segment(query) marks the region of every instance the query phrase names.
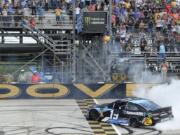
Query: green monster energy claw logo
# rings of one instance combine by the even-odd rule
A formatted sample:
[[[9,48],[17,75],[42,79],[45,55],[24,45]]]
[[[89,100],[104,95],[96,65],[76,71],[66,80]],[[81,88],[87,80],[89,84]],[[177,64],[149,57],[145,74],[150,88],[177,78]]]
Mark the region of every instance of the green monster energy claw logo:
[[[88,25],[91,23],[91,18],[89,17],[85,17],[85,24]]]

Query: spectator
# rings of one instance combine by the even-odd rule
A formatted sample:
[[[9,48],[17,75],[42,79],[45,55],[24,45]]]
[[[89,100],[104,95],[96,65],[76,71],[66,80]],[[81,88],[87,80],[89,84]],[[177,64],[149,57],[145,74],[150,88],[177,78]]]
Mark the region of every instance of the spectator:
[[[37,13],[39,17],[39,22],[42,26],[43,22],[44,14],[44,10],[42,6],[42,4],[43,3],[39,2],[37,8]]]
[[[161,62],[164,58],[165,59],[166,56],[165,55],[166,50],[165,52],[165,46],[163,42],[161,40],[159,48],[159,57]]]
[[[56,20],[57,24],[61,24],[60,23],[61,10],[58,6],[56,9],[55,9]]]
[[[158,31],[159,33],[162,29],[162,23],[160,15],[158,14],[155,20],[156,26],[157,33]]]
[[[34,30],[35,30],[36,22],[35,18],[32,16],[30,19],[29,24],[31,29]]]
[[[13,15],[14,14],[14,10],[11,4],[10,3],[7,9],[7,14],[9,15]]]
[[[161,71],[162,81],[165,82],[167,81],[167,74],[168,68],[168,64],[165,59],[164,59],[161,64],[160,67],[161,65]]]
[[[8,15],[6,7],[4,7],[2,13],[3,17],[2,15],[2,20],[5,27],[9,27],[8,20]]]
[[[119,32],[120,30],[120,41],[121,51],[124,51],[125,47],[126,31],[126,28],[124,24],[122,25],[121,26]]]
[[[81,10],[79,6],[76,6],[75,12],[76,16],[76,19],[79,17],[80,13]]]
[[[65,18],[66,12],[64,7],[61,11],[61,19],[60,19],[63,25],[64,23],[65,25]]]
[[[38,73],[36,72],[34,72],[32,76],[32,83],[36,83],[40,82],[40,77]]]
[[[0,15],[2,15],[3,8],[1,4],[0,5]]]
[[[131,42],[127,42],[127,46],[126,51],[127,52],[131,53],[132,51],[132,46]]]
[[[96,5],[95,4],[91,2],[92,3],[88,6],[88,10],[91,11],[95,11],[96,9]]]
[[[22,15],[21,11],[17,8],[15,10],[14,22],[15,20],[15,27],[17,27],[18,26],[21,19]]]
[[[36,15],[36,4],[37,4],[35,0],[31,0],[31,8],[32,10],[31,15]]]
[[[148,31],[151,35],[153,33],[153,29],[154,25],[153,18],[151,16],[148,22]]]
[[[132,15],[131,13],[129,16],[129,18],[127,22],[127,32],[133,32],[134,30],[133,25],[134,27],[135,21],[135,20]]]
[[[146,40],[142,40],[140,45],[141,53],[144,54],[146,52],[147,42]]]
[[[143,19],[141,19],[139,26],[140,31],[143,31],[145,26]]]
[[[112,14],[112,25],[113,27],[116,26],[116,18],[115,14]]]
[[[28,19],[25,17],[23,17],[20,24],[21,27],[27,27],[28,23]]]
[[[22,69],[19,74],[18,78],[18,82],[21,83],[26,83],[26,78],[25,74],[24,69]]]

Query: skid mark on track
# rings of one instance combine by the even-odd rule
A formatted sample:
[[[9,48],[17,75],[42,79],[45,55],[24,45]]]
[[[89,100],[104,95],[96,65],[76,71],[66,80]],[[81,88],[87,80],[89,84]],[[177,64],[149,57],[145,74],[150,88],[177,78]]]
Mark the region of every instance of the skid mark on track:
[[[126,126],[121,126],[121,125],[119,126],[127,131],[127,133],[122,133],[122,135],[159,135],[163,132],[152,127],[146,127],[136,128],[136,129]],[[141,133],[136,133],[137,131]]]
[[[88,120],[88,122],[90,126],[94,133],[94,135],[117,135],[116,131],[114,129],[111,125],[112,124],[101,122]],[[83,114],[86,115],[87,111],[88,108],[95,104],[96,103],[92,100],[94,99],[87,99],[85,100],[77,100],[77,102]]]
[[[139,135],[145,135],[145,134],[153,133],[153,135],[160,135],[162,132],[161,130],[158,130],[152,127],[142,127],[142,129],[146,129],[146,130],[149,130],[146,133],[143,134],[139,134]],[[155,131],[156,133],[154,133]],[[148,132],[149,131],[149,132]]]

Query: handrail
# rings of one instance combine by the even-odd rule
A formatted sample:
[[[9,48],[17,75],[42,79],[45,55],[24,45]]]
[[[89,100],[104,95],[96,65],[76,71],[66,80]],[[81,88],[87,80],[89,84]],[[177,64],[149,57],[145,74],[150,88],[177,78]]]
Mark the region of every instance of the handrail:
[[[158,54],[160,52],[142,52],[143,54],[141,55],[146,54]],[[165,52],[165,54],[178,54],[179,53],[180,55],[180,51],[176,51],[178,52]],[[118,52],[116,53],[123,54],[132,54],[134,53],[128,52]]]
[[[21,27],[21,23],[23,19],[27,21],[27,23],[29,23],[29,19],[32,17],[34,17],[36,22],[36,25],[39,26],[47,26],[45,27],[52,26],[58,26],[56,27],[63,26],[70,26],[74,23],[73,22],[70,18],[72,16],[68,15],[64,15],[64,19],[60,19],[59,24],[57,24],[56,20],[56,16],[54,15],[47,15],[44,17],[43,17],[42,21],[37,17],[36,17],[29,15],[25,16],[27,15],[8,15],[6,16],[0,15],[0,27]]]

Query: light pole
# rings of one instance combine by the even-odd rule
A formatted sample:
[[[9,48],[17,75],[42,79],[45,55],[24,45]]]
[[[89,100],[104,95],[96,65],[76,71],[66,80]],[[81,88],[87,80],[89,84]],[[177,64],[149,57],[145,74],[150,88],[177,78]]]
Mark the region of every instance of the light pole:
[[[64,62],[62,61],[61,65],[62,63],[62,67],[61,71],[62,69],[61,73],[62,71],[61,77],[62,75],[61,79],[62,83],[64,82],[64,75],[63,71],[64,73],[63,67],[64,69]]]
[[[75,37],[75,32],[76,18],[75,7],[76,9],[76,0],[72,0],[73,6],[73,42],[72,49],[73,53],[72,62],[72,82],[76,82],[76,52]]]
[[[111,56],[110,56],[112,45],[112,0],[109,0],[109,22],[108,20],[109,24],[109,29],[108,27],[109,31],[110,41],[109,40],[108,47],[108,51],[107,49],[108,53],[107,57],[108,55],[108,62],[107,60],[108,66],[108,78],[107,76],[108,81],[109,81],[111,77],[110,76],[111,62]]]

